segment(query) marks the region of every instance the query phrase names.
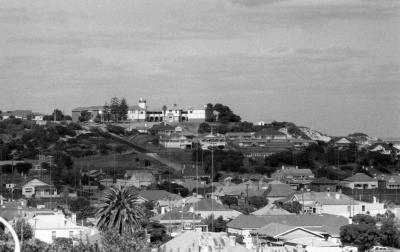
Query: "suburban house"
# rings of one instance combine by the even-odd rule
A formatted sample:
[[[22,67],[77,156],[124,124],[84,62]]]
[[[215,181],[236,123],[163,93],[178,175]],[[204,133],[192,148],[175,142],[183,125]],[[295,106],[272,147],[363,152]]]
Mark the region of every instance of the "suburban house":
[[[52,243],[55,238],[61,238],[59,237],[68,238],[82,239],[88,236],[96,234],[98,232],[95,229],[83,226],[79,226],[72,221],[61,214],[40,214],[27,221],[33,227],[34,238],[38,239],[47,243]]]
[[[152,217],[150,220],[163,225],[166,227],[169,233],[174,234],[184,230],[195,230],[196,226],[200,226],[202,222],[202,218],[194,213],[193,212],[185,211],[174,209],[174,210]]]
[[[381,175],[378,182],[380,187],[388,189],[400,189],[400,176],[398,175]],[[381,186],[382,185],[384,186]]]
[[[356,174],[352,176],[345,179],[339,183],[342,187],[345,187],[353,189],[371,189],[378,188],[378,180],[367,175],[363,173],[356,173]]]
[[[334,147],[341,148],[348,148],[353,142],[350,138],[346,137],[335,137],[331,139],[331,143]]]
[[[314,230],[323,233],[328,234],[333,237],[339,237],[340,227],[344,225],[349,224],[349,220],[342,216],[326,214],[322,214],[320,215],[249,215],[241,215],[227,224],[227,232],[231,234],[241,235],[244,237],[250,237],[251,232],[272,223],[278,223],[292,226],[301,227]]]
[[[382,154],[387,155],[393,154],[398,155],[400,154],[400,149],[395,148],[393,145],[383,142],[381,142],[373,144],[366,149],[370,152],[377,152]]]
[[[90,121],[93,121],[95,118],[100,117],[100,118],[104,116],[104,107],[102,106],[92,106],[88,107],[78,107],[73,109],[72,112],[72,121],[75,122],[79,122],[79,118],[81,117],[82,112],[86,111],[86,112],[90,113],[91,116]]]
[[[124,177],[124,181],[120,181],[123,182],[121,183],[126,182],[126,186],[133,186],[137,188],[146,187],[156,182],[155,177],[152,171],[148,170],[126,170]]]
[[[215,133],[217,134],[211,133],[209,133],[209,134],[201,136],[200,136],[197,138],[200,145],[203,150],[206,150],[214,148],[223,148],[227,145],[226,144],[225,136],[221,134]]]
[[[173,239],[160,246],[159,252],[207,252],[211,251],[226,252],[248,252],[253,251],[248,249],[244,246],[236,242],[235,237],[233,236],[229,236],[223,232],[218,233],[214,232],[187,231],[176,236]]]
[[[280,208],[271,202],[268,202],[270,203],[266,206],[255,211],[250,214],[253,215],[294,215],[294,213],[291,213],[284,209]]]
[[[168,124],[161,123],[159,124],[155,124],[149,129],[148,130],[149,133],[153,135],[169,135],[175,133],[175,127],[172,126]]]
[[[177,133],[173,133],[169,135],[160,135],[159,142],[159,144],[165,148],[188,149],[191,149],[193,144],[192,140],[185,136],[185,135]]]
[[[44,198],[55,197],[59,197],[59,196],[55,187],[38,179],[33,179],[28,182],[22,186],[22,193],[26,198],[30,198],[34,196],[36,198]]]
[[[256,182],[249,181],[239,184],[235,184],[223,185],[216,187],[214,194],[218,199],[221,197],[226,196],[230,196],[235,197],[239,199],[240,198],[256,196],[261,196],[264,194],[265,190],[263,187],[262,181],[258,182]]]
[[[163,190],[146,190],[142,191],[138,191],[139,201],[139,203],[144,203],[142,202],[150,201],[154,203],[155,204],[155,208],[159,210],[159,212],[164,213],[171,210],[172,209],[178,207],[182,207],[182,197],[176,194],[173,194],[167,191]]]
[[[254,133],[254,137],[255,139],[268,140],[287,140],[287,135],[279,131],[272,128],[268,128]]]
[[[311,184],[311,191],[318,192],[336,192],[338,183],[339,182],[331,180],[325,177],[321,177],[323,178],[318,178],[312,181]]]
[[[197,215],[203,218],[207,218],[212,215],[216,218],[220,217],[221,215],[224,220],[227,220],[234,219],[238,216],[242,214],[241,213],[235,210],[227,208],[213,199],[201,199],[201,200],[189,206],[190,211],[192,211]]]
[[[226,139],[232,141],[245,140],[249,140],[253,138],[254,136],[254,132],[227,132],[225,135]]]
[[[32,116],[33,112],[30,110],[15,110],[11,111],[8,111],[4,113],[1,114],[1,116],[3,120],[8,119],[12,117],[20,119],[26,120],[33,117]]]
[[[297,201],[302,207],[304,213],[315,214],[330,214],[343,216],[348,218],[353,216],[357,214],[372,214],[370,215],[382,214],[386,212],[386,209],[384,203],[380,203],[376,201],[376,197],[374,197],[372,203],[354,200],[354,199],[344,194],[337,192],[305,192],[295,194],[291,197],[290,201]]]
[[[308,229],[303,227],[294,226],[278,223],[271,223],[251,232],[252,238],[253,236],[254,247],[268,251],[315,251],[338,252],[342,252],[342,249],[340,240],[335,238],[327,239],[326,235],[318,231],[316,231],[312,228]]]
[[[296,190],[299,188],[307,188],[309,184],[313,181],[315,177],[311,170],[309,169],[304,169],[296,167],[286,167],[282,166],[282,169],[278,170],[270,176],[275,180],[278,180],[284,183],[289,184],[292,188],[292,189]]]

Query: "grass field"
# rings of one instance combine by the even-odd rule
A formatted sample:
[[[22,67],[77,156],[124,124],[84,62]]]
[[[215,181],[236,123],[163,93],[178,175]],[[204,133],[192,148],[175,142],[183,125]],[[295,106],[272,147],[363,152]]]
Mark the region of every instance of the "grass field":
[[[167,168],[156,160],[150,158],[144,154],[128,153],[130,154],[122,154],[98,156],[90,156],[82,158],[77,158],[73,159],[75,169],[82,169],[82,171],[90,170],[95,169],[101,169],[105,172],[113,173],[114,169],[117,174],[124,174],[125,170],[134,169],[141,169],[150,168],[156,170],[162,170]],[[150,161],[150,167],[146,167],[146,160]]]

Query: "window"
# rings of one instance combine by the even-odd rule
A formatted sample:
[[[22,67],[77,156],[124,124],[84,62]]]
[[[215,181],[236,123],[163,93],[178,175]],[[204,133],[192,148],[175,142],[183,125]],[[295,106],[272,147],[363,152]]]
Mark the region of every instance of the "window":
[[[364,213],[365,209],[365,205],[362,205],[362,210]]]
[[[29,193],[33,192],[33,188],[25,188],[25,193]]]
[[[56,237],[56,231],[52,231],[52,239],[54,240]]]

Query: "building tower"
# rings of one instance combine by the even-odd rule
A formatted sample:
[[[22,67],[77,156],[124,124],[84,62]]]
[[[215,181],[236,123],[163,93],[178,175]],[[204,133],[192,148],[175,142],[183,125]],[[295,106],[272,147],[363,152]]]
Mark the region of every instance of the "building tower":
[[[139,107],[143,109],[146,109],[147,107],[146,102],[147,101],[142,98],[140,98],[138,104]]]

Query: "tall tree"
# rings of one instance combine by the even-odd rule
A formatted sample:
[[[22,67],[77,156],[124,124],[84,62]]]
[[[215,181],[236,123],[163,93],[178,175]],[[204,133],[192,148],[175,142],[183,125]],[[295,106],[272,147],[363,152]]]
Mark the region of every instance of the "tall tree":
[[[140,228],[140,225],[144,217],[144,213],[142,208],[138,201],[138,197],[135,192],[133,187],[126,187],[122,188],[112,187],[106,191],[101,201],[102,205],[97,212],[96,215],[99,221],[98,221],[97,225],[100,230],[105,231],[112,229],[119,233],[120,235],[124,233],[133,233]]]
[[[110,120],[110,113],[111,115],[110,107],[108,103],[105,103],[104,107],[103,105],[103,121],[105,121],[109,122]]]
[[[120,118],[118,119],[122,120],[126,120],[127,119],[128,109],[128,105],[125,98],[122,98],[120,102],[119,109],[117,110],[119,110],[118,114]]]
[[[119,114],[118,114],[119,112],[120,102],[118,98],[117,97],[113,97],[111,100],[110,107],[110,112],[112,116],[113,114],[113,118],[116,122],[118,120]]]

